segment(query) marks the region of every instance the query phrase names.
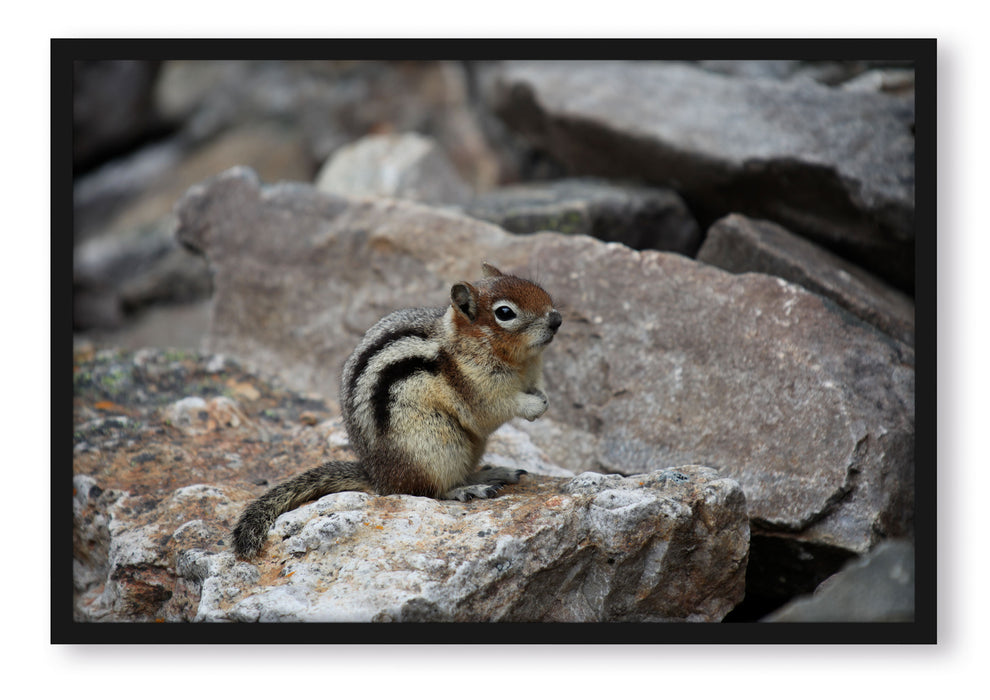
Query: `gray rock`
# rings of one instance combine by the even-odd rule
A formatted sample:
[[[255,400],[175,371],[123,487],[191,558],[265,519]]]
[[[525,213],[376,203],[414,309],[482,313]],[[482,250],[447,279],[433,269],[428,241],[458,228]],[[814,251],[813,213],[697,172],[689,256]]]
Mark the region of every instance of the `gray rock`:
[[[163,127],[162,120],[154,108],[152,97],[154,82],[160,68],[159,61],[86,60],[73,62],[73,130],[72,137],[73,159],[76,169],[80,171],[160,131]]]
[[[697,63],[699,67],[711,72],[736,77],[743,77],[749,79],[763,79],[788,80],[806,76],[807,66],[803,62],[795,60],[704,60]]]
[[[601,240],[619,242],[637,249],[649,248],[694,255],[700,243],[701,237],[698,225],[680,197],[672,190],[616,183],[591,179],[567,179],[543,183],[530,183],[496,189],[478,196],[464,210],[473,217],[496,223],[505,230],[517,233],[531,233],[543,230],[591,235]]]
[[[858,267],[771,222],[750,219],[741,215],[731,215],[718,221],[709,228],[705,241],[697,255],[697,259],[734,273],[757,272],[780,277],[829,298],[858,317],[909,345],[914,345],[914,304],[911,299]]]
[[[200,142],[239,124],[261,121],[278,121],[303,137],[309,158],[316,164],[323,163],[339,148],[368,134],[416,132],[435,138],[456,168],[476,188],[492,187],[500,178],[500,162],[478,125],[469,98],[469,88],[463,64],[449,61],[395,62],[376,61],[169,61],[164,64],[161,78],[156,87],[155,100],[158,111],[183,124],[183,134]]]
[[[490,98],[500,117],[578,173],[620,178],[637,178],[678,190],[702,219],[710,221],[734,211],[775,221],[845,256],[903,288],[913,287],[914,156],[913,101],[881,94],[861,93],[829,88],[815,82],[735,78],[679,63],[639,62],[523,62],[505,64]]]
[[[826,543],[792,537],[782,533],[758,533],[754,531],[750,544],[750,556],[747,563],[746,597],[725,621],[754,622],[779,609],[801,596],[810,595],[821,583],[834,574],[857,555],[844,548],[832,546]]]
[[[152,347],[191,350],[201,349],[209,328],[209,319],[213,302],[208,298],[194,303],[154,306],[127,318],[120,327],[106,330],[99,330],[91,327],[74,335],[74,346],[95,345],[133,350]],[[114,305],[120,300],[114,295]]]
[[[243,359],[297,387],[335,398],[340,366],[363,332],[386,313],[402,306],[444,304],[452,281],[476,278],[481,259],[539,280],[553,293],[565,321],[545,359],[551,421],[579,431],[588,450],[566,465],[571,471],[602,470],[633,474],[686,463],[712,465],[743,485],[755,527],[762,531],[864,553],[881,537],[910,531],[912,521],[914,442],[914,357],[912,348],[860,322],[821,297],[782,280],[759,274],[737,276],[678,255],[635,250],[581,236],[544,233],[517,237],[477,220],[400,201],[353,201],[300,186],[261,186],[250,172],[239,168],[192,189],[177,208],[184,243],[205,253],[215,270],[215,303],[208,347]]]
[[[104,233],[115,216],[129,204],[139,198],[142,193],[158,189],[168,173],[178,166],[184,155],[184,146],[178,140],[172,139],[147,146],[125,156],[120,157],[73,180],[73,222],[74,244],[78,245],[90,237]]]
[[[176,222],[173,216],[166,214],[148,223],[132,227],[124,226],[87,240],[78,246],[73,260],[75,292],[74,297],[75,321],[78,328],[114,328],[122,325],[132,312],[152,305],[195,302],[209,297],[212,287],[209,272],[204,260],[177,246],[174,233]],[[106,303],[107,315],[100,317],[83,312],[94,305],[94,299]]]
[[[155,289],[154,279],[161,279],[156,267],[174,257],[184,258],[187,264],[176,268],[182,273],[198,271],[202,283],[194,282],[189,288],[181,284],[175,288],[176,292],[198,290],[201,296],[209,294],[210,288],[207,270],[203,262],[177,247],[174,236],[175,220],[168,215],[144,225],[118,228],[102,235],[93,236],[77,246],[73,260],[74,304],[74,324],[80,329],[117,327],[124,323],[126,315],[123,287],[129,283]]]
[[[560,398],[549,417],[593,432],[601,438],[594,458],[606,471],[632,472],[644,465],[678,464],[687,461],[716,465],[743,484],[757,530],[782,533],[855,551],[866,551],[884,531],[893,534],[910,529],[914,454],[914,362],[912,349],[859,322],[818,296],[776,278],[760,275],[725,277],[725,273],[678,256],[589,244],[573,239],[575,244],[565,249],[558,240],[542,240],[528,256],[540,260],[541,277],[570,310],[547,368],[548,381]]]
[[[282,516],[276,523],[264,561],[249,565],[258,573],[248,577],[230,553],[185,552],[178,561],[178,574],[199,584],[203,592],[194,620],[203,621],[441,622],[492,621],[564,622],[619,621],[719,621],[742,596],[748,533],[744,499],[738,485],[704,468],[684,467],[677,470],[625,478],[590,473],[467,506],[411,496],[376,497],[361,493],[333,494]]]
[[[174,232],[176,222],[170,209],[188,187],[210,175],[242,162],[252,167],[268,180],[287,179],[309,181],[313,174],[297,140],[272,125],[257,125],[231,131],[201,148],[186,153],[175,144],[168,148],[149,148],[128,162],[116,164],[90,176],[76,188],[77,207],[90,212],[89,230],[81,234],[73,257],[75,325],[81,330],[120,327],[132,313],[154,305],[188,303],[207,298],[213,286],[205,261],[178,247]],[[108,219],[97,218],[91,208],[104,208],[111,213]],[[123,184],[133,179],[142,192],[132,192]],[[108,202],[118,196],[113,207]]]
[[[811,81],[830,86],[840,85],[844,87],[859,80],[865,73],[892,70],[888,64],[868,61],[810,61],[788,60],[703,60],[696,64],[709,71],[726,75],[751,79],[772,79],[782,81]]]
[[[395,197],[436,204],[463,204],[471,198],[471,190],[450,163],[437,142],[430,138],[413,133],[368,136],[337,150],[327,161],[316,177],[316,186],[318,190],[359,197]]]
[[[865,556],[852,562],[821,584],[812,596],[803,597],[764,618],[764,622],[913,622],[915,618],[915,573],[913,544],[906,541],[887,541],[878,545]]]
[[[329,411],[320,401],[275,387],[223,357],[145,350],[135,354],[103,352],[74,357],[74,432],[73,487],[75,617],[83,621],[719,621],[743,596],[750,527],[741,486],[711,469],[692,465],[629,477],[588,473],[576,477],[548,461],[523,432],[505,425],[488,445],[487,462],[528,469],[529,474],[493,499],[465,503],[404,496],[375,496],[354,492],[329,495],[279,517],[259,557],[249,562],[237,561],[230,550],[231,528],[244,506],[273,483],[329,458],[352,459],[340,418],[319,419]]]
[[[881,92],[893,94],[913,95],[915,83],[914,69],[906,68],[889,68],[869,70],[842,84],[844,90],[867,92]]]

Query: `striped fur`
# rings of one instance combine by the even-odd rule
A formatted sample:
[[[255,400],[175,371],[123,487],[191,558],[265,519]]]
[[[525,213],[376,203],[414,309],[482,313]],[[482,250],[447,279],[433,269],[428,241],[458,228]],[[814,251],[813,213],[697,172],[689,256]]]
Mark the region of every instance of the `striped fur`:
[[[517,416],[534,420],[548,408],[542,380],[542,353],[561,323],[549,295],[537,285],[485,266],[486,278],[473,283],[461,282],[451,288],[451,304],[446,307],[405,309],[391,313],[369,329],[344,365],[340,383],[341,408],[351,444],[358,456],[358,462],[330,462],[279,485],[248,506],[234,530],[235,549],[240,556],[249,557],[258,553],[268,530],[280,514],[323,495],[343,490],[361,490],[385,494],[397,493],[464,500],[475,497],[492,497],[504,484],[517,482],[522,470],[490,469],[476,471],[490,434],[507,420]]]
[[[354,490],[372,492],[372,487],[363,468],[356,462],[332,461],[319,466],[278,485],[253,502],[245,509],[233,531],[234,548],[238,555],[245,557],[257,554],[271,526],[280,515],[329,493]]]

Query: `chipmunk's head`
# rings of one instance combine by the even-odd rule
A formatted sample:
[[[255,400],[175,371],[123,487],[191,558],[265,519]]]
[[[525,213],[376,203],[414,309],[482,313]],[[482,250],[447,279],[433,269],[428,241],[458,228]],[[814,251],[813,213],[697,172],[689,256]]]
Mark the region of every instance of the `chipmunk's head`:
[[[459,336],[473,338],[486,343],[497,358],[511,365],[518,365],[540,354],[553,339],[562,321],[561,315],[554,307],[552,298],[545,290],[533,282],[511,275],[504,274],[493,266],[486,263],[482,265],[484,278],[473,283],[459,282],[451,288],[454,330]]]

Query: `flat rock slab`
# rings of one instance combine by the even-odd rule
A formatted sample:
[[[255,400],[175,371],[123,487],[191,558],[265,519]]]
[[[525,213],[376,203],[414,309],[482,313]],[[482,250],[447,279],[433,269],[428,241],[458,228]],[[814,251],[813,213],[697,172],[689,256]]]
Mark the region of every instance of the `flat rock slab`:
[[[271,542],[257,563],[237,562],[230,553],[186,552],[177,561],[179,574],[200,584],[202,595],[195,619],[209,621],[308,621],[312,622],[455,621],[601,622],[606,621],[718,621],[743,597],[748,534],[745,500],[738,484],[702,467],[684,467],[631,478],[588,473],[569,480],[525,477],[525,484],[507,490],[499,499],[462,504],[408,496],[379,497],[356,493],[334,494],[282,516],[273,528]]]
[[[245,505],[273,483],[329,458],[351,459],[342,427],[321,402],[271,385],[221,357],[152,350],[135,353],[103,352],[75,358],[75,447],[73,488],[75,615],[83,621],[718,621],[742,599],[750,531],[741,486],[708,468],[687,466],[634,477],[594,474],[553,478],[557,472],[521,432],[503,429],[493,437],[485,462],[530,470],[523,483],[506,488],[497,499],[460,503],[405,496],[382,497],[353,492],[330,495],[286,514],[277,521],[260,556],[251,562],[237,561],[230,549],[230,529]]]
[[[915,338],[915,307],[912,299],[856,266],[773,223],[734,214],[717,221],[709,228],[704,243],[698,252],[697,259],[735,273],[757,272],[773,275],[795,283],[832,300],[858,317],[911,346]]]
[[[676,189],[710,221],[734,211],[778,222],[799,234],[817,241],[905,288],[913,287],[914,152],[913,101],[888,95],[834,89],[808,81],[783,81],[721,75],[690,65],[668,62],[539,62],[508,62],[500,68],[491,97],[493,108],[509,125],[580,174],[639,179]]]
[[[481,221],[405,202],[344,199],[300,185],[261,186],[252,172],[237,168],[191,190],[178,207],[180,240],[205,253],[215,271],[215,301],[209,343],[212,350],[242,358],[298,388],[335,398],[341,365],[363,332],[387,312],[410,305],[443,305],[453,281],[477,278],[481,259],[540,281],[553,294],[565,322],[546,354],[546,378],[551,404],[547,422],[575,432],[587,450],[563,466],[575,473],[590,470],[636,474],[684,464],[710,465],[743,484],[753,522],[759,529],[862,552],[883,536],[910,531],[913,511],[914,427],[914,350],[869,326],[822,297],[773,276],[737,275],[673,254],[635,250],[581,236],[544,233],[516,237]],[[567,432],[554,431],[541,443],[539,420],[528,432],[546,451]]]
[[[669,189],[615,183],[589,178],[575,178],[542,183],[530,183],[499,188],[476,196],[464,209],[471,216],[498,224],[502,228],[513,233],[529,233],[544,231],[587,234],[604,241],[619,242],[637,249],[647,248],[694,255],[701,242],[701,233],[697,223],[677,193]]]

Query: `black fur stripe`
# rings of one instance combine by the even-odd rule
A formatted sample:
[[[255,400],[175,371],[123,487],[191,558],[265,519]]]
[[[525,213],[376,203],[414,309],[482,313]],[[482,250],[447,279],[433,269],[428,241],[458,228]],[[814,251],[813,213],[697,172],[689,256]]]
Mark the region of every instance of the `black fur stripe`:
[[[466,403],[473,403],[474,399],[474,393],[467,379],[454,359],[446,349],[441,348],[438,354],[438,358],[440,370],[444,375],[447,381]]]
[[[400,328],[385,334],[360,352],[355,361],[353,371],[350,377],[346,395],[352,398],[356,396],[357,383],[373,357],[393,343],[407,337],[428,338],[429,334],[425,329],[413,328]]]
[[[440,371],[440,359],[418,356],[412,356],[390,363],[383,368],[373,389],[371,399],[376,427],[380,433],[386,432],[389,426],[390,414],[390,391],[393,386],[418,372],[424,371],[434,375]]]

